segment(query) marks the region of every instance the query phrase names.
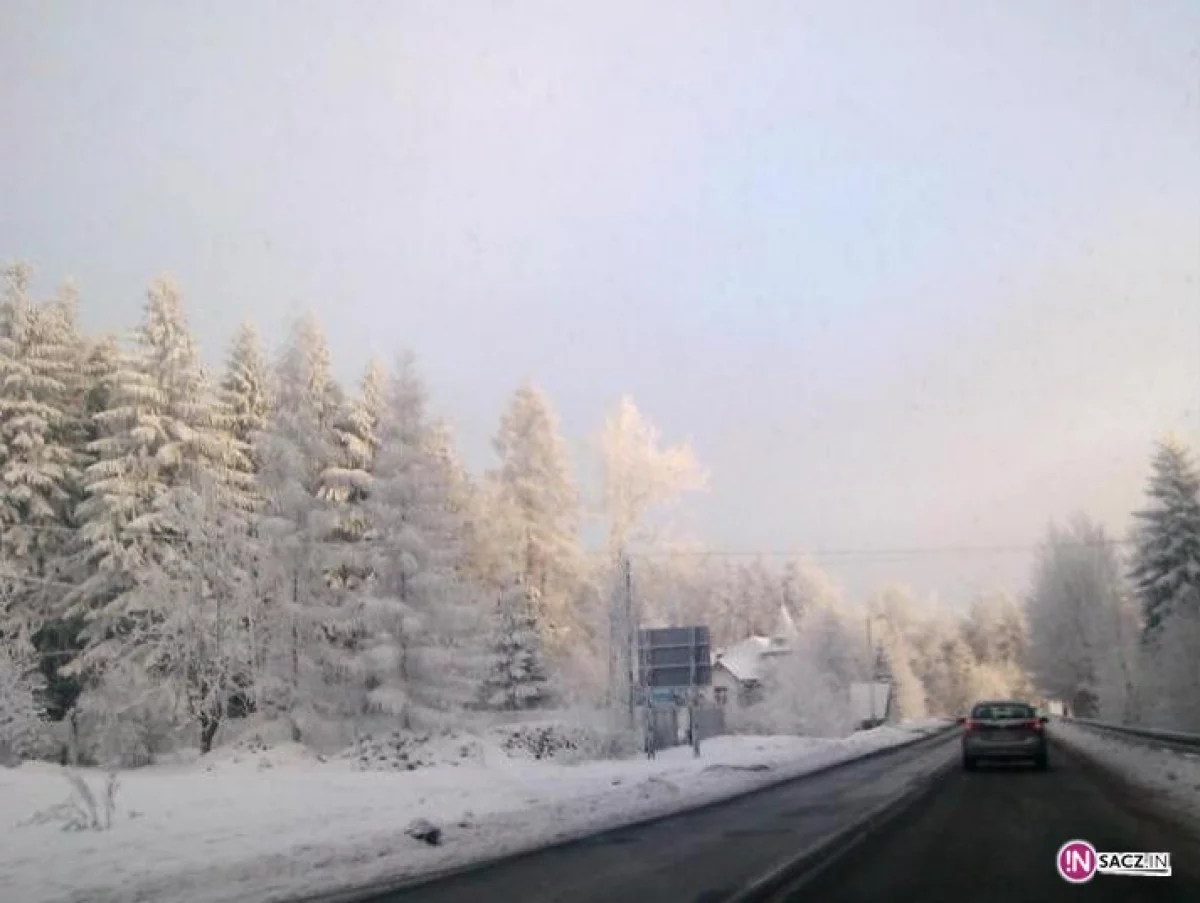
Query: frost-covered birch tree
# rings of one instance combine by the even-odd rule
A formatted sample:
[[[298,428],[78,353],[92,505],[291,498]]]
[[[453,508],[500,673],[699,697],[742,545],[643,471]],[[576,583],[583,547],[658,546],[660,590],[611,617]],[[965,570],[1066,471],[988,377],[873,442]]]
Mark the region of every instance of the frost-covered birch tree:
[[[1101,662],[1114,652],[1115,638],[1108,628],[1114,622],[1110,614],[1121,607],[1123,593],[1120,566],[1107,532],[1082,514],[1065,527],[1051,526],[1041,547],[1026,608],[1030,633],[1029,666],[1035,685],[1050,697],[1065,700],[1079,716],[1096,715],[1107,702],[1100,698],[1099,671]]]
[[[616,409],[607,419],[600,438],[603,467],[603,507],[609,519],[609,552],[614,560],[627,549],[640,529],[646,528],[646,516],[657,508],[674,500],[683,493],[700,490],[706,485],[707,477],[687,442],[662,449],[658,431],[642,414],[632,399],[626,396],[621,399]]]
[[[175,491],[169,495],[170,519],[179,525],[174,537],[175,555],[153,561],[134,592],[140,609],[152,615],[153,642],[132,648],[125,663],[137,662],[172,711],[179,713],[184,724],[195,728],[201,753],[207,753],[236,699],[244,709],[252,704],[254,665],[253,635],[248,628],[259,609],[261,588],[258,582],[260,545],[249,529],[247,514],[224,503],[216,486]]]

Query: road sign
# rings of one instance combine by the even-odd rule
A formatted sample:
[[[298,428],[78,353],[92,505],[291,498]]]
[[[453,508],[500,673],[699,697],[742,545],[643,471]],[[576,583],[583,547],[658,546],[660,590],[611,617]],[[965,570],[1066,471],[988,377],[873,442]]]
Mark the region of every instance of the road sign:
[[[711,685],[712,675],[710,628],[704,626],[638,630],[639,685],[652,690],[687,689]]]

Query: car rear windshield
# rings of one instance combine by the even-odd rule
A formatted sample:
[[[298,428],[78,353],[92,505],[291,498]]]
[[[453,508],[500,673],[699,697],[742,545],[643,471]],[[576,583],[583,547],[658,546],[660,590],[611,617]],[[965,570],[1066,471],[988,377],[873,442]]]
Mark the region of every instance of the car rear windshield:
[[[1031,706],[1020,704],[1010,704],[991,703],[978,705],[972,710],[972,719],[985,720],[1031,719],[1035,717],[1035,711]]]

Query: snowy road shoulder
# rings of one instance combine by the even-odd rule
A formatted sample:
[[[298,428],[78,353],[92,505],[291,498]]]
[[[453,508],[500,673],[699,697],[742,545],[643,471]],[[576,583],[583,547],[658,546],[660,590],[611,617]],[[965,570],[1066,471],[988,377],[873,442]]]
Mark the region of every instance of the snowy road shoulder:
[[[1160,749],[1137,741],[1057,720],[1051,723],[1051,737],[1119,775],[1131,784],[1160,799],[1200,831],[1200,755]]]
[[[897,727],[886,727],[835,740],[792,737],[722,737],[706,741],[700,760],[685,747],[661,753],[657,758],[591,762],[575,765],[515,760],[491,750],[482,764],[432,767],[401,773],[361,772],[345,761],[318,762],[297,747],[236,759],[226,757],[189,765],[161,766],[122,774],[113,827],[108,831],[63,831],[58,823],[31,823],[32,816],[62,802],[71,791],[62,768],[33,764],[0,772],[0,796],[5,802],[0,822],[0,869],[7,894],[26,903],[107,903],[136,900],[187,903],[283,900],[365,884],[444,871],[716,801],[905,742],[946,725],[934,720]],[[443,828],[442,844],[430,847],[403,834],[416,818],[425,818]],[[84,773],[94,791],[102,790],[104,775]]]

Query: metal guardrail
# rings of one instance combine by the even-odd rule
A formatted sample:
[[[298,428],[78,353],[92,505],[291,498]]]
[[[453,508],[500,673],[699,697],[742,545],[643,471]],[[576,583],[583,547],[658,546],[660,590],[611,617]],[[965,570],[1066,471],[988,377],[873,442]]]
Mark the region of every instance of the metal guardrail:
[[[1059,717],[1064,723],[1076,725],[1149,746],[1156,746],[1173,751],[1200,755],[1200,734],[1128,726],[1088,719]]]

